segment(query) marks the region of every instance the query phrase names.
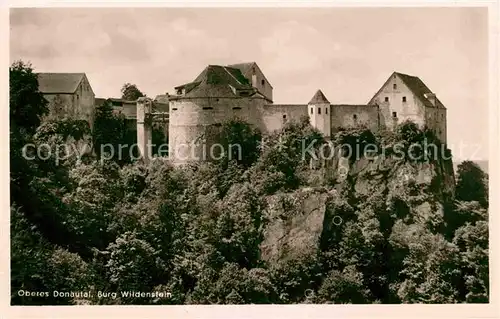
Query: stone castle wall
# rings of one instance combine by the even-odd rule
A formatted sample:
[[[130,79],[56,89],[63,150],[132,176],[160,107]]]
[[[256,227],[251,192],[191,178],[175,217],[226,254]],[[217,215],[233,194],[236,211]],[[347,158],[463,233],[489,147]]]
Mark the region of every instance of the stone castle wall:
[[[435,132],[436,136],[442,141],[446,141],[447,136],[446,135],[446,109],[430,107],[426,107],[425,110],[426,125]]]
[[[49,114],[43,118],[46,120],[60,120],[66,118],[70,118],[80,120],[85,120],[92,126],[95,116],[94,111],[95,97],[85,77],[73,94],[44,94],[44,98],[48,101]]]
[[[262,125],[261,130],[263,132],[270,133],[274,131],[282,128],[284,124],[288,122],[293,120],[298,121],[303,117],[307,117],[307,105],[303,104],[269,104],[263,106],[260,113]]]
[[[216,136],[220,131],[222,123],[232,118],[239,118],[255,126],[263,133],[270,133],[280,129],[289,121],[297,121],[304,117],[310,116],[309,111],[313,107],[313,113],[317,112],[318,105],[294,104],[268,104],[264,99],[239,97],[241,98],[186,98],[174,99],[170,101],[169,122],[168,126],[169,156],[172,161],[179,164],[200,160],[209,160],[214,157],[218,157],[220,153],[219,147],[212,147],[217,143]],[[379,118],[378,107],[362,105],[335,105],[323,104],[321,117],[327,117],[328,121],[322,123],[330,126],[332,135],[341,127],[350,127],[365,125],[375,132],[379,126]]]
[[[217,142],[216,137],[219,132],[223,122],[233,118],[239,118],[261,129],[265,126],[261,115],[265,103],[265,99],[243,98],[183,98],[170,101],[169,122],[169,157],[176,163],[185,163],[198,160],[209,160],[214,157],[218,157],[221,149],[212,146]]]
[[[318,105],[294,104],[270,104],[263,98],[248,97],[192,98],[183,97],[170,100],[168,128],[169,157],[175,164],[218,158],[221,150],[219,146],[214,146],[217,142],[217,136],[221,129],[222,123],[233,118],[239,118],[255,126],[263,133],[269,133],[282,128],[288,121],[297,121],[304,117],[311,116],[310,111],[312,107],[316,113]],[[330,122],[331,135],[335,134],[341,127],[350,127],[365,126],[375,132],[384,126],[390,129],[397,123],[407,119],[421,125],[426,124],[437,132],[438,137],[442,140],[446,141],[446,109],[426,108],[401,84],[401,90],[381,90],[378,95],[379,106],[373,102],[369,105],[322,105],[322,116],[328,111],[328,118]],[[389,102],[379,100],[389,94]],[[402,95],[406,97],[403,103]]]
[[[422,127],[425,125],[425,107],[422,102],[418,99],[399,77],[393,76],[376,95],[373,100],[373,104],[378,104],[380,108],[380,124],[388,129],[392,129],[399,123],[409,120]]]
[[[379,129],[379,110],[377,106],[355,105],[331,105],[331,120],[332,134],[338,131],[342,127],[346,128],[349,127],[354,127],[363,125],[366,126],[375,132]]]

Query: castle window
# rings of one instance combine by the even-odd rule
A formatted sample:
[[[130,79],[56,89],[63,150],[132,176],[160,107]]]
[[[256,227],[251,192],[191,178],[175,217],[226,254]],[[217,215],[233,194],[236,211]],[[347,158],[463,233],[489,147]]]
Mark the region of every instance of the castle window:
[[[393,118],[397,118],[397,112],[392,112],[392,114]]]
[[[261,83],[263,87],[265,84],[265,80],[262,80]]]
[[[389,97],[385,97],[384,101],[385,99],[385,102],[389,102]]]
[[[283,119],[286,119],[286,114],[283,114]]]
[[[309,113],[313,114],[313,108],[311,108],[311,112]]]
[[[318,108],[318,114],[321,114],[321,108]]]
[[[203,110],[211,110],[214,108],[212,107],[203,107]]]
[[[325,108],[325,114],[328,114],[328,108],[329,107]]]
[[[397,85],[395,82],[393,85],[393,89],[396,90],[397,89]]]
[[[233,107],[233,110],[241,110],[241,107]]]
[[[407,96],[403,96],[402,98],[402,102],[407,102],[406,97]]]
[[[173,111],[177,110],[177,108],[172,108]]]
[[[353,114],[353,120],[357,120],[357,115],[355,114]]]

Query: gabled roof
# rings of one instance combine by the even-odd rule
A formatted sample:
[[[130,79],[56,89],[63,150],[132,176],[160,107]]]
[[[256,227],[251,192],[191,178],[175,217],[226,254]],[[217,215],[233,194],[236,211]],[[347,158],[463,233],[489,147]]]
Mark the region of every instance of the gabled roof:
[[[419,77],[413,76],[397,72],[394,73],[400,77],[407,86],[422,102],[425,106],[430,107],[435,107],[444,108],[444,105],[440,101],[436,96],[436,107],[427,99],[426,94],[433,93],[423,82]]]
[[[318,90],[313,97],[309,103],[310,104],[327,103],[329,104],[330,103],[325,96],[321,90]]]
[[[238,69],[243,73],[241,74],[245,74],[257,63],[253,62],[245,62],[247,63],[243,63],[231,64],[227,66],[230,67]]]
[[[53,94],[59,93],[62,94],[73,94],[82,80],[85,76],[85,73],[37,73],[38,77],[39,89],[40,92],[48,94],[52,93]]]
[[[244,63],[241,63],[228,65],[228,67],[236,68],[239,69],[244,76],[250,79],[251,77],[250,71],[251,71],[253,67],[258,67],[261,72],[268,85],[272,88],[272,86],[271,84],[262,71],[256,62],[248,62]]]
[[[421,79],[416,76],[414,76],[394,71],[391,75],[372,98],[370,100],[368,104],[373,104],[375,98],[383,89],[388,83],[394,75],[398,76],[403,82],[412,92],[426,107],[430,107],[445,108],[441,101],[436,97],[436,107],[429,101],[425,95],[433,92],[425,85]]]
[[[184,97],[231,97],[236,96],[234,90],[243,90],[254,91],[254,90],[247,78],[243,75],[239,69],[225,66],[213,65],[209,65],[198,75],[194,81],[180,86],[177,86],[176,89],[185,89]]]

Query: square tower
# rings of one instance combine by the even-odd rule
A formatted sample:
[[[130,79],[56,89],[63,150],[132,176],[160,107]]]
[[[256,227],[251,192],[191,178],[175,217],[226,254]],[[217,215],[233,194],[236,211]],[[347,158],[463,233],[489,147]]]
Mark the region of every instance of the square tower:
[[[330,103],[320,89],[318,90],[308,104],[308,112],[310,120],[311,126],[317,129],[326,137],[331,137],[331,116]]]

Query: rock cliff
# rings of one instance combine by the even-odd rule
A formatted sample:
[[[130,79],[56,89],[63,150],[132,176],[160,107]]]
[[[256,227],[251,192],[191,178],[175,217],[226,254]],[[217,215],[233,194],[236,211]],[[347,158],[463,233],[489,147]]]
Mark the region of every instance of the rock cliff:
[[[329,186],[304,188],[292,192],[275,194],[267,198],[268,208],[264,215],[267,221],[264,231],[264,239],[261,244],[261,258],[272,264],[279,260],[291,259],[317,252],[331,233],[341,229],[347,221],[359,222],[361,211],[370,211],[378,222],[378,229],[388,237],[395,220],[400,219],[407,224],[417,224],[432,230],[439,230],[445,227],[446,206],[453,200],[455,183],[452,160],[439,159],[422,162],[414,162],[389,156],[363,156],[358,160],[350,161],[345,158],[331,160],[319,170],[332,181]]]

